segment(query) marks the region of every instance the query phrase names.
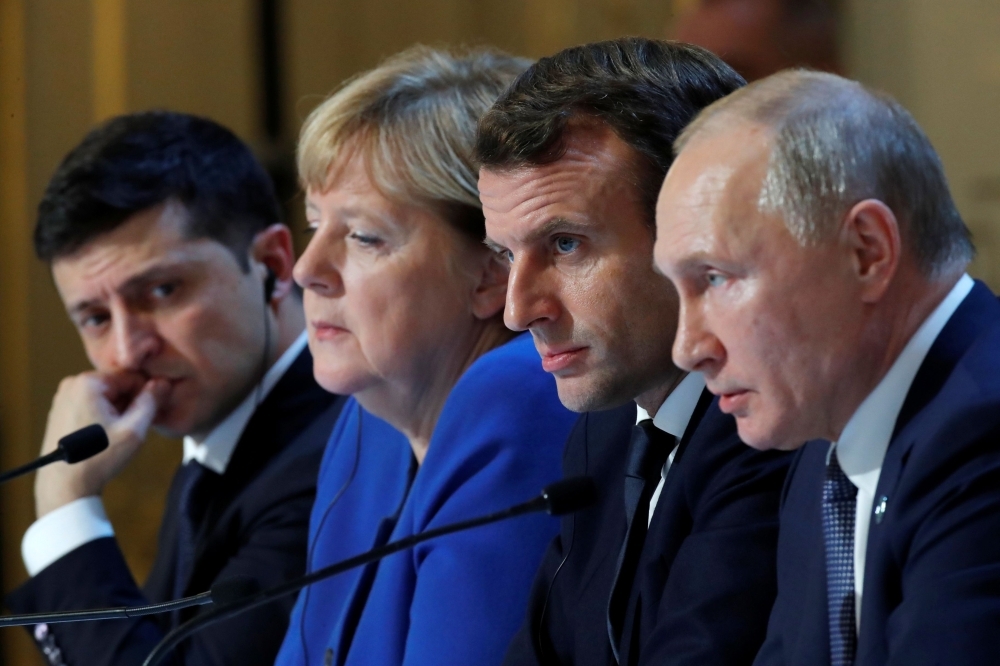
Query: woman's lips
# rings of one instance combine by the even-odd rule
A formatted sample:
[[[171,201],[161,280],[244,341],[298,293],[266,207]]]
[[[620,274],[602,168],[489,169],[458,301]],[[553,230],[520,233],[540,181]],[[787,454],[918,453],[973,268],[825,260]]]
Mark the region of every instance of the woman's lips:
[[[320,340],[330,340],[335,338],[342,334],[346,333],[347,329],[331,324],[324,322],[313,322],[312,325],[316,338]]]
[[[551,373],[556,373],[567,369],[581,359],[587,348],[582,347],[556,352],[547,352],[542,355],[542,366],[545,371]]]

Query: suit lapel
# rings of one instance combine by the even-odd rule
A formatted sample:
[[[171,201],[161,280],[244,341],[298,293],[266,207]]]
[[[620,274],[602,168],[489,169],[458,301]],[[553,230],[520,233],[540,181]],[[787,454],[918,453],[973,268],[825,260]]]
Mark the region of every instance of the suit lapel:
[[[937,396],[959,362],[978,337],[1000,323],[1000,302],[985,285],[977,281],[974,287],[956,310],[938,336],[918,370],[899,415],[882,467],[877,486],[867,542],[865,565],[866,591],[869,574],[876,571],[878,553],[885,552],[887,535],[882,526],[891,522],[893,501],[912,449],[927,431],[920,414]],[[873,596],[865,593],[862,600],[861,627],[858,638],[858,659],[862,658],[869,646],[876,644],[875,635],[883,630],[877,623],[881,613],[872,612]]]
[[[193,567],[185,589],[189,592],[192,584],[202,581],[207,585],[225,554],[212,547],[219,536],[214,533],[224,522],[224,515],[233,505],[235,499],[260,472],[301,434],[317,416],[339,398],[318,387],[312,373],[312,357],[307,347],[299,355],[255,411],[243,431],[224,474],[220,476],[214,474],[205,482],[210,484],[205,493],[209,500],[195,539],[196,546]],[[172,541],[176,550],[176,508],[174,504]]]
[[[644,542],[626,606],[625,615],[622,621],[622,640],[620,646],[611,645],[621,664],[629,664],[629,654],[640,618],[634,616],[639,610],[640,591],[650,588],[647,576],[650,569],[662,569],[662,555],[668,542],[677,532],[670,524],[673,505],[680,500],[674,498],[682,492],[683,480],[680,464],[685,452],[691,444],[692,440],[701,439],[706,435],[697,431],[714,398],[710,392],[704,389],[686,429],[678,444],[671,468],[666,478]],[[619,554],[612,586],[612,595],[614,594],[621,574],[622,558]],[[611,619],[609,611],[608,627],[611,632]],[[666,576],[663,570],[658,577],[662,579]],[[636,520],[647,517],[637,515]]]

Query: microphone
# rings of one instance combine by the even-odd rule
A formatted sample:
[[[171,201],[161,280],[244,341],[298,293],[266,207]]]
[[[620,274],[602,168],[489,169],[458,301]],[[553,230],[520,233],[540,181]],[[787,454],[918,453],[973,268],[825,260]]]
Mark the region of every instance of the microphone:
[[[255,579],[245,576],[238,576],[218,582],[210,590],[190,597],[159,603],[127,607],[122,607],[14,615],[0,617],[0,628],[5,627],[32,625],[42,623],[52,624],[85,621],[135,618],[143,616],[180,610],[185,608],[210,604],[221,606],[241,600],[259,591],[261,586]]]
[[[59,440],[56,450],[31,462],[4,473],[0,475],[0,484],[31,472],[39,468],[58,461],[64,461],[71,464],[87,459],[106,449],[109,444],[106,432],[99,424],[92,424],[69,434]]]
[[[249,594],[197,616],[170,631],[147,657],[141,666],[155,666],[180,642],[198,630],[297,591],[308,585],[380,559],[434,538],[534,512],[545,511],[554,516],[575,512],[594,503],[599,495],[593,478],[581,476],[567,479],[549,485],[534,499],[494,513],[428,530],[394,541],[271,588]]]

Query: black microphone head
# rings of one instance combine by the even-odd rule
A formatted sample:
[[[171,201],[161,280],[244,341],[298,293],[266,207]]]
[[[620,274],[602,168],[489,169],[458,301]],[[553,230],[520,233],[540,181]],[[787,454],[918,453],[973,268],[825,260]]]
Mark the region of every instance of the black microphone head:
[[[592,478],[588,476],[578,476],[562,480],[545,487],[541,494],[547,505],[546,510],[550,515],[557,516],[577,511],[593,504],[598,499],[598,489]]]
[[[71,433],[60,439],[58,443],[58,449],[63,453],[63,458],[67,463],[72,464],[89,458],[105,450],[110,443],[103,427],[97,424],[92,424]]]
[[[261,586],[258,580],[249,576],[235,576],[218,582],[210,588],[213,605],[220,606],[240,601],[253,595],[261,590]]]

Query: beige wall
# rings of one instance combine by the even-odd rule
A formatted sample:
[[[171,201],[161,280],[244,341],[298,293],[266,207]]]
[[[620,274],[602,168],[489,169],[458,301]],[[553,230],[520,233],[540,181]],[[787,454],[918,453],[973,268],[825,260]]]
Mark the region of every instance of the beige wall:
[[[1000,105],[1000,3],[995,0],[878,0],[851,0],[846,3],[844,42],[848,68],[855,77],[896,97],[916,117],[941,155],[956,203],[973,233],[979,255],[972,267],[972,274],[989,282],[996,291],[1000,286],[1000,125],[996,115]]]
[[[245,0],[0,0],[0,313],[0,469],[29,460],[37,450],[50,397],[59,379],[88,365],[43,267],[31,257],[30,239],[33,211],[47,180],[61,157],[97,120],[122,111],[164,107],[207,115],[229,126],[263,152],[275,149],[259,134],[255,21],[257,2]],[[975,234],[981,251],[974,270],[1000,288],[1000,165],[1000,133],[992,120],[1000,98],[1000,7],[996,0],[845,0],[844,39],[848,68],[863,80],[891,92],[913,111],[940,151],[959,204]],[[524,55],[541,56],[571,44],[626,34],[664,35],[674,7],[691,0],[285,0],[284,31],[286,135],[277,148],[292,146],[299,121],[342,79],[415,42],[490,44]],[[155,552],[155,533],[169,476],[180,455],[176,443],[154,440],[107,493],[108,507],[138,577],[143,577]],[[5,590],[24,578],[18,550],[20,537],[33,516],[30,479],[0,489],[0,529]],[[33,650],[20,630],[0,632],[6,664],[36,664]]]

